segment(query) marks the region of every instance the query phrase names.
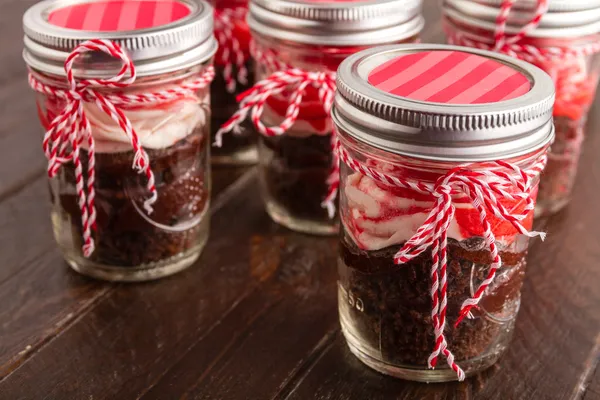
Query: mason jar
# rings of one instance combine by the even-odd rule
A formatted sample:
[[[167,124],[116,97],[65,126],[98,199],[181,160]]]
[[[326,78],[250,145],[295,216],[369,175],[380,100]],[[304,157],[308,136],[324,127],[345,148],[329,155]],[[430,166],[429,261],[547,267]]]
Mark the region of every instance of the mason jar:
[[[504,55],[461,47],[425,44],[380,47],[359,52],[346,59],[338,69],[337,92],[332,113],[338,140],[337,149],[341,162],[340,193],[341,232],[338,267],[338,296],[341,327],[351,351],[363,362],[377,371],[405,379],[428,382],[461,380],[494,364],[509,344],[520,303],[520,290],[524,277],[529,237],[542,235],[531,230],[539,176],[545,165],[547,149],[554,137],[552,110],[554,91],[549,77],[539,68]]]
[[[294,68],[310,72],[322,72],[333,76],[340,63],[349,55],[362,49],[381,44],[414,42],[424,23],[421,13],[422,0],[400,0],[339,2],[329,1],[312,3],[291,1],[273,2],[265,0],[255,0],[250,3],[248,22],[254,42],[254,54],[257,82],[267,78],[274,73]],[[273,136],[259,135],[259,171],[261,190],[267,211],[273,220],[293,230],[314,234],[335,234],[339,228],[337,214],[323,205],[330,189],[333,159],[332,154],[332,125],[329,114],[319,96],[320,87],[310,84],[304,90],[296,120],[282,135]],[[283,122],[290,100],[290,91],[285,91],[266,98],[260,122],[268,126],[275,126]]]
[[[183,270],[198,258],[207,240],[209,225],[210,173],[210,101],[209,86],[214,74],[212,61],[217,45],[212,33],[213,9],[201,0],[112,2],[108,0],[84,1],[49,0],[38,3],[29,9],[24,15],[25,41],[24,57],[30,71],[29,82],[35,91],[39,119],[46,132],[43,145],[49,164],[52,224],[57,243],[69,265],[80,273],[101,279],[117,281],[139,281],[159,278]]]
[[[507,42],[503,45],[496,40],[501,6],[501,1],[444,0],[444,23],[449,43],[460,45],[494,49],[532,63],[545,71],[552,77],[556,91],[556,101],[553,114],[556,128],[556,139],[550,150],[548,165],[541,180],[535,215],[550,215],[560,210],[568,204],[576,177],[578,162],[585,134],[585,128],[589,109],[594,100],[600,72],[600,8],[597,2],[579,0],[567,2],[548,1],[546,10],[542,2],[524,2],[514,4],[507,16],[504,36],[498,36]],[[543,16],[539,21],[528,24],[537,12]]]
[[[252,86],[254,81],[254,71],[252,59],[250,55],[250,34],[246,19],[248,8],[248,0],[218,0],[215,5],[215,36],[219,44],[219,48],[214,58],[215,62],[215,78],[211,86],[212,115],[211,122],[211,135],[213,143],[217,131],[236,111],[238,107],[237,96]],[[257,157],[256,142],[257,138],[251,124],[248,122],[241,125],[238,130],[219,147],[213,147],[211,157],[213,164],[228,165],[244,165],[256,163]]]

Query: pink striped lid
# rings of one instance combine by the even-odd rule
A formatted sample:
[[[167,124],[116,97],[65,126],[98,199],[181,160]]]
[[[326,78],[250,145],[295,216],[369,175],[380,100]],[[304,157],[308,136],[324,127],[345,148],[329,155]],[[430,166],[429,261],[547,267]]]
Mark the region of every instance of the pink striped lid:
[[[203,0],[43,0],[30,7],[23,16],[23,26],[25,33],[25,61],[31,67],[49,74],[64,75],[64,69],[60,60],[65,60],[70,52],[86,40],[95,39],[109,40],[125,49],[135,65],[138,76],[147,76],[171,72],[191,67],[207,61],[215,54],[218,45],[213,34],[213,9],[209,3]],[[121,68],[120,61],[92,56],[78,59],[76,73],[80,76],[111,76]]]
[[[105,1],[88,2],[68,5],[54,10],[49,14],[48,19],[50,24],[64,28],[87,31],[110,32],[118,32],[160,27],[180,20],[191,13],[189,6],[177,0],[103,0]]]
[[[410,99],[435,103],[456,104],[473,104],[494,103],[519,97],[527,93],[531,88],[531,82],[523,73],[503,63],[471,53],[459,51],[439,50],[403,54],[389,60],[371,70],[368,76],[368,82],[380,90],[398,96]]]

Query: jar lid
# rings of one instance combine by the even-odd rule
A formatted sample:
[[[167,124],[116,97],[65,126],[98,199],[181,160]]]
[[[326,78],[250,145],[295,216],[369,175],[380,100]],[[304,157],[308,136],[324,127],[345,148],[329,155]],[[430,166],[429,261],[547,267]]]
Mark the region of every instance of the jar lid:
[[[47,0],[38,3],[27,10],[23,18],[25,37],[24,59],[29,66],[42,72],[64,76],[63,64],[68,55],[80,44],[89,39],[103,39],[113,41],[125,49],[136,66],[137,76],[147,76],[169,72],[190,67],[206,61],[216,53],[217,43],[213,35],[213,8],[203,0]],[[101,78],[114,75],[121,67],[121,62],[101,53],[86,53],[74,62],[74,72],[77,76]]]
[[[353,54],[342,62],[337,73],[337,92],[332,112],[333,121],[345,132],[359,141],[389,152],[426,159],[465,162],[493,160],[524,155],[548,145],[555,138],[551,112],[554,100],[554,86],[550,77],[540,69],[530,64],[498,53],[447,45],[414,44],[410,45],[392,45],[369,49]]]
[[[309,44],[338,46],[371,45],[403,40],[418,34],[424,26],[424,20],[421,14],[422,0],[348,0],[251,0],[249,5],[248,24],[254,32],[277,39]]]
[[[526,34],[530,37],[547,38],[571,38],[600,33],[600,0],[548,0],[548,10],[542,17],[536,28]],[[502,0],[444,0],[444,15],[453,21],[473,27],[495,32],[496,21],[501,9]],[[505,31],[509,34],[517,34],[533,17],[537,2],[533,0],[517,1],[508,15]]]

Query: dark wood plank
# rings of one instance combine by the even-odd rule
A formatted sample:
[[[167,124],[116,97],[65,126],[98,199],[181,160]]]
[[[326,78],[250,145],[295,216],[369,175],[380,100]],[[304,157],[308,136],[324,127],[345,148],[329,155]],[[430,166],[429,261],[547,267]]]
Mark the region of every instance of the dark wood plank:
[[[252,174],[244,177],[223,194],[212,209],[219,210],[214,217],[212,237],[197,265],[173,277],[157,282],[135,285],[123,285],[109,293],[47,345],[43,347],[30,360],[26,361],[0,384],[0,391],[10,398],[39,398],[45,396],[52,398],[126,398],[135,397],[153,383],[197,341],[221,325],[230,313],[239,312],[236,307],[250,296],[262,282],[268,279],[276,270],[263,263],[263,259],[255,257],[252,263],[247,263],[252,247],[251,240],[253,221],[266,218],[263,214],[240,214],[235,211],[250,203],[256,209],[260,209],[260,201]],[[232,252],[232,243],[238,244]],[[250,307],[249,313],[257,312]],[[35,385],[28,384],[33,378]]]
[[[35,94],[27,85],[27,71],[21,55],[23,47],[21,21],[22,15],[27,8],[37,2],[33,0],[25,0],[21,1],[7,0],[0,2],[0,49],[2,49],[2,65],[0,69],[0,149],[4,149],[0,158],[0,200],[13,192],[18,190],[39,176],[43,174],[45,162],[41,149],[42,129],[37,119],[37,114],[35,106]]]
[[[480,389],[482,381],[475,379],[470,379],[467,383],[439,384],[426,384],[412,383],[391,378],[378,373],[366,367],[349,352],[342,334],[338,332],[334,341],[327,347],[322,355],[312,367],[303,375],[296,377],[295,381],[291,383],[291,393],[285,398],[291,400],[301,400],[305,399],[324,400],[342,399],[346,400],[363,399],[376,400],[399,399],[429,399],[433,400],[452,399],[473,399]],[[503,397],[508,400],[514,397]]]
[[[213,399],[217,396],[226,399],[245,399],[250,395],[255,399],[271,399],[280,392],[288,379],[311,363],[313,359],[329,341],[331,334],[337,330],[335,254],[331,250],[337,240],[303,236],[276,228],[281,234],[254,237],[259,244],[251,258],[258,257],[276,261],[269,268],[277,268],[273,278],[256,290],[239,308],[247,308],[250,303],[263,304],[254,308],[269,308],[250,324],[237,322],[232,314],[227,322],[227,331],[214,334],[196,344],[145,395],[142,399],[177,398]],[[213,347],[221,349],[221,354],[214,361],[205,357]],[[270,224],[265,214],[265,222],[256,225]],[[254,208],[246,211],[253,214]],[[235,342],[229,336],[235,336]]]
[[[122,398],[137,397],[148,386],[153,386],[147,398],[163,398],[189,391],[201,393],[220,393],[224,386],[241,395],[254,385],[259,385],[266,377],[257,373],[253,379],[237,380],[237,386],[231,384],[229,368],[236,368],[239,372],[252,366],[259,355],[269,366],[270,385],[263,386],[274,395],[288,375],[310,360],[311,349],[319,347],[321,339],[337,327],[335,304],[335,256],[331,251],[336,239],[321,240],[288,232],[272,224],[262,210],[254,180],[239,189],[238,195],[215,216],[216,231],[201,263],[205,269],[191,270],[162,283],[121,287],[108,295],[74,325],[53,342],[41,350],[31,362],[27,363],[6,379],[1,388],[6,394],[18,389],[24,398],[34,398],[46,391],[59,398],[80,394],[98,394],[101,387],[112,387],[102,396]],[[46,364],[65,352],[68,346],[78,349],[69,353],[70,361],[50,376],[43,371]],[[55,385],[59,376],[70,376],[75,365],[82,382],[92,378],[98,385]],[[22,385],[34,375],[49,380],[23,392]],[[230,241],[239,242],[239,253],[225,253]],[[229,230],[232,219],[238,219],[240,228],[233,236]],[[243,203],[249,212],[243,216],[231,213]],[[271,349],[277,337],[281,343],[274,358]],[[298,343],[297,336],[301,329],[307,329],[302,343]],[[240,356],[245,354],[246,365],[238,363]],[[213,391],[206,392],[207,383],[216,386]],[[250,226],[256,231],[254,235],[246,231]],[[102,336],[93,335],[94,331],[103,332]]]
[[[600,354],[597,353],[595,363],[596,361],[596,367],[594,373],[590,378],[590,380],[587,384],[585,391],[585,395],[583,396],[583,400],[596,400],[600,399],[600,367],[598,366],[598,362],[600,358]]]
[[[0,271],[0,349],[0,378],[9,373],[58,333],[84,310],[89,307],[108,290],[108,286],[99,283],[69,272],[53,240],[49,215],[48,192],[46,178],[41,178],[21,192],[0,203],[0,253],[2,257],[2,267]]]
[[[212,197],[212,202],[218,201],[219,195],[231,185],[246,173],[250,171],[251,167],[245,166],[232,166],[214,167],[213,165],[211,173]]]
[[[0,361],[0,380],[50,341],[95,304],[97,300],[109,293],[115,285],[89,279],[70,271],[54,243],[49,215],[50,210],[46,177],[39,178],[30,186],[0,202],[0,253],[2,257],[2,267],[0,271]],[[218,204],[218,195],[248,170],[246,167],[216,169],[213,175],[217,181],[213,188],[213,197]]]

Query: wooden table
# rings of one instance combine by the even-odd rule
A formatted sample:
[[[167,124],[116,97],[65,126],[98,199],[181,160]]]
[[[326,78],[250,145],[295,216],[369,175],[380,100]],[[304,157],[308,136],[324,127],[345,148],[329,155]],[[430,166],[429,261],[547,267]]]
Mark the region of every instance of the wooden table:
[[[335,238],[325,239],[296,234],[273,224],[262,209],[255,169],[218,169],[214,171],[215,190],[212,209],[211,239],[196,266],[171,278],[144,284],[110,284],[82,277],[68,269],[52,239],[44,158],[40,149],[41,138],[32,93],[27,89],[25,68],[21,59],[21,15],[34,0],[2,0],[0,7],[0,47],[3,56],[0,75],[0,399],[8,399],[334,399],[600,399],[600,371],[597,367],[600,347],[600,217],[599,199],[600,105],[595,106],[572,203],[568,210],[546,222],[549,239],[532,247],[519,317],[512,346],[495,367],[461,384],[418,384],[387,378],[363,366],[349,352],[340,333],[336,307]],[[428,25],[424,39],[441,41],[438,2],[427,0]]]

